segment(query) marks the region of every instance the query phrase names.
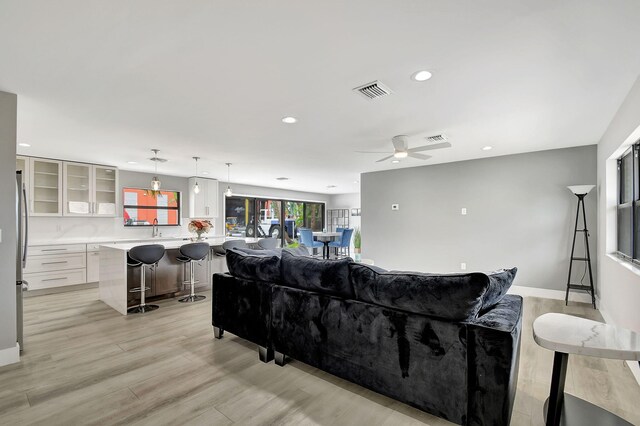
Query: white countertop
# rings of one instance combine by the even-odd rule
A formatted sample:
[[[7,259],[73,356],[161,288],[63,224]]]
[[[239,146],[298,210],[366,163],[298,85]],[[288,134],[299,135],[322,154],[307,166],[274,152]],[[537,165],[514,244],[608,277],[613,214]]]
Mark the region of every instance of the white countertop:
[[[142,237],[137,238],[121,237],[87,237],[67,238],[43,240],[33,240],[29,241],[29,246],[32,247],[50,245],[83,244],[111,244],[133,242],[154,242],[177,241],[182,241],[190,239],[193,235],[188,234],[183,236],[149,237],[146,238]],[[224,236],[220,235],[218,236],[213,236],[210,238],[224,238]]]
[[[211,246],[222,245],[225,241],[243,239],[249,244],[253,244],[258,242],[259,238],[243,238],[231,237],[218,236],[214,237],[210,237],[200,242],[208,243]],[[192,242],[189,240],[163,240],[159,238],[156,239],[143,241],[144,244],[161,244],[167,249],[177,249],[183,245]],[[119,250],[127,251],[134,247],[141,245],[141,241],[139,240],[136,242],[128,242],[109,244],[101,244],[100,247],[104,247]]]
[[[544,348],[564,353],[624,360],[640,360],[640,334],[630,330],[574,316],[555,313],[550,313],[539,316],[533,323],[533,332],[536,343]]]

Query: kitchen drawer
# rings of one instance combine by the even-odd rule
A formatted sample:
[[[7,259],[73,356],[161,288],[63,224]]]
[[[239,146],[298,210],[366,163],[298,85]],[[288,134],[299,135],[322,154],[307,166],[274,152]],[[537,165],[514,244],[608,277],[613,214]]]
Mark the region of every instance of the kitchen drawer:
[[[24,273],[34,273],[64,270],[86,268],[86,253],[72,253],[70,254],[61,254],[49,255],[33,256],[29,255]]]
[[[52,255],[54,254],[77,253],[86,253],[86,244],[67,244],[65,245],[58,245],[36,246],[28,246],[28,255],[31,256]]]
[[[24,278],[29,284],[29,290],[35,290],[56,287],[80,284],[84,284],[86,281],[86,273],[85,269],[78,269],[76,270],[72,270],[52,272],[30,273],[25,273]]]

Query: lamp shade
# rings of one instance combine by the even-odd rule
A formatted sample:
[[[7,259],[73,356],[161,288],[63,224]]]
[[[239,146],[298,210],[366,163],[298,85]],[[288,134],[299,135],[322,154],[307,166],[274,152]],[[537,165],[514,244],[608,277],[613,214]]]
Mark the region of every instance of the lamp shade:
[[[570,191],[576,195],[585,195],[589,193],[595,186],[596,185],[573,185],[567,187]]]

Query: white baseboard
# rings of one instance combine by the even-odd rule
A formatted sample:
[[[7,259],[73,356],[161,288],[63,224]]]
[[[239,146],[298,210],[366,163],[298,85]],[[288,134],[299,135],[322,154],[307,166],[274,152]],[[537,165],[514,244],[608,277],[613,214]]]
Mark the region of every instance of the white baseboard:
[[[507,293],[514,294],[526,297],[536,297],[563,300],[565,299],[565,291],[561,290],[556,290],[532,287],[518,286],[512,286]],[[590,295],[583,293],[570,292],[569,299],[570,301],[586,303],[591,303],[591,299]]]
[[[0,366],[2,366],[20,362],[20,352],[18,344],[16,342],[16,346],[1,350],[0,351]]]

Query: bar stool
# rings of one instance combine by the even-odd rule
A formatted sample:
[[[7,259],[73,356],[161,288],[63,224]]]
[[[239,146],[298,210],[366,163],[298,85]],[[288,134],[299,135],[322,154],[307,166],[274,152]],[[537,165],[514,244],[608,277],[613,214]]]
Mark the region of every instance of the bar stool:
[[[190,265],[190,293],[188,296],[178,299],[179,302],[193,302],[202,300],[206,298],[206,296],[195,294],[195,281],[194,262],[201,261],[207,257],[211,248],[208,243],[204,243],[191,243],[183,245],[178,249],[181,255],[176,257],[177,261]]]
[[[134,247],[130,249],[127,263],[131,266],[141,266],[141,284],[139,288],[135,288],[129,291],[134,292],[138,291],[141,293],[140,304],[127,310],[128,313],[143,313],[155,310],[160,307],[157,305],[147,305],[145,302],[146,290],[150,289],[150,287],[146,287],[146,266],[155,266],[165,254],[165,250],[164,246],[157,244],[153,244],[149,245],[143,245]],[[131,259],[134,263],[130,264],[128,259]]]

